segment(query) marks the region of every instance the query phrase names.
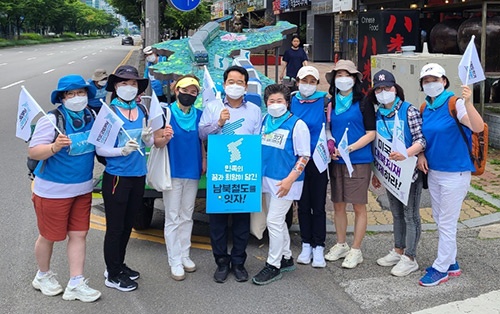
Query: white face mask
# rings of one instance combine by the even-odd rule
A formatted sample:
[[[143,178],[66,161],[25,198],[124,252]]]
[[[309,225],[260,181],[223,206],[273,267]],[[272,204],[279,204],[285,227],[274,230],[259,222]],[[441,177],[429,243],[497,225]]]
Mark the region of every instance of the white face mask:
[[[107,82],[107,80],[101,80],[103,81],[98,81],[98,83],[97,84],[102,87],[106,86]]]
[[[76,112],[80,112],[81,111],[87,106],[88,102],[88,97],[86,96],[75,96],[75,97],[67,99],[64,100],[64,105],[68,110]]]
[[[154,55],[148,55],[146,59],[147,61],[152,63],[156,61],[156,56]]]
[[[396,93],[391,91],[387,91],[383,90],[383,91],[377,94],[376,93],[376,98],[379,103],[385,105],[391,103],[395,100],[396,94]]]
[[[307,98],[315,93],[317,86],[315,85],[308,84],[304,84],[300,83],[298,88],[301,95]]]
[[[444,85],[440,82],[431,82],[424,85],[423,86],[423,90],[426,95],[430,97],[435,97],[441,94],[444,90]]]
[[[335,79],[335,85],[339,90],[344,92],[348,91],[352,89],[354,85],[354,81],[352,77],[339,77]]]
[[[122,86],[119,86],[116,90],[117,96],[126,101],[130,101],[134,99],[137,96],[138,88],[130,85],[126,85]]]
[[[232,84],[230,85],[226,85],[225,88],[225,92],[228,97],[235,100],[240,98],[245,94],[246,90],[244,86],[241,86],[236,84]]]
[[[267,107],[267,111],[271,116],[276,118],[279,117],[283,116],[287,111],[287,105],[285,104],[277,103],[273,103],[275,104],[271,104]]]

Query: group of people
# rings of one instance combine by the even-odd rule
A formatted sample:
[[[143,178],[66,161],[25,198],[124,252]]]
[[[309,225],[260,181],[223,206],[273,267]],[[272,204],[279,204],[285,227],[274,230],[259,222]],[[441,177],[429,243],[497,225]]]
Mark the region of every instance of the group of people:
[[[330,86],[328,93],[316,90],[320,80],[319,71],[312,66],[303,66],[296,72],[297,92],[291,93],[289,88],[281,84],[268,85],[263,96],[267,111],[263,117],[261,107],[245,99],[249,77],[244,67],[232,66],[226,69],[223,76],[224,97],[221,104],[207,103],[202,111],[193,106],[202,89],[195,75],[182,75],[172,84],[176,99],[164,109],[171,111],[171,119],[154,132],[146,121],[149,112],[136,99],[148,86],[149,80],[140,76],[136,68],[124,64],[109,76],[94,74],[96,84],[86,82],[80,75],[68,75],[60,79],[50,98],[64,118],[64,134],[58,134],[53,125],[56,119],[52,113],[37,122],[29,148],[29,157],[41,161],[35,171],[33,198],[39,231],[35,247],[38,271],[31,285],[46,295],[59,295],[63,290],[50,266],[54,243],[68,238],[68,258],[71,277],[64,291],[63,300],[96,301],[102,293],[89,287],[83,274],[86,238],[89,228],[94,158],[96,154],[105,158],[102,191],[106,214],[106,233],[104,238],[105,286],[123,291],[135,291],[140,273],[125,264],[126,250],[135,216],[141,205],[147,173],[145,147],[168,147],[171,168],[172,190],[164,191],[165,219],[164,232],[171,278],[179,281],[198,268],[190,256],[192,219],[199,180],[207,168],[206,143],[210,134],[252,134],[262,136],[262,190],[269,240],[269,253],[264,266],[251,280],[254,284],[263,285],[280,279],[284,273],[295,269],[285,217],[293,201],[297,201],[302,248],[296,262],[318,268],[326,267],[326,261],[343,260],[342,267],[351,269],[363,262],[362,243],[367,227],[366,206],[370,181],[376,188],[382,185],[372,173],[372,142],[377,135],[391,140],[397,114],[404,134],[407,156],[418,156],[407,206],[388,192],[390,208],[394,218],[394,248],[376,262],[382,266],[391,266],[393,276],[405,276],[419,269],[416,258],[420,232],[419,202],[425,173],[431,195],[433,215],[438,227],[439,241],[437,258],[418,282],[424,286],[434,286],[462,273],[457,261],[456,229],[459,213],[474,167],[454,119],[448,112],[448,103],[453,96],[445,70],[438,64],[428,64],[422,68],[419,83],[426,96],[426,106],[421,113],[405,99],[403,90],[389,71],[383,70],[374,74],[373,85],[366,96],[361,93],[361,74],[350,60],[339,60],[326,76]],[[213,277],[216,283],[225,283],[231,271],[238,282],[249,281],[249,274],[245,267],[251,217],[249,213],[209,214],[210,237],[216,268]],[[99,86],[111,93],[110,107],[124,123],[113,148],[96,147],[86,142],[95,116],[89,108]],[[473,105],[470,87],[463,86],[462,97],[456,100],[457,117],[470,142],[471,132],[482,131],[483,121]],[[331,187],[337,243],[325,253],[326,229],[325,205],[329,180]],[[330,158],[329,171],[319,169],[312,157],[321,133],[325,131]],[[346,206],[349,202],[353,206],[355,215],[353,243],[347,244],[347,221]],[[349,144],[347,148],[352,169],[346,164],[338,145],[346,129]],[[388,157],[395,161],[405,160],[405,154],[393,151]],[[232,235],[232,249],[228,250],[228,234]]]

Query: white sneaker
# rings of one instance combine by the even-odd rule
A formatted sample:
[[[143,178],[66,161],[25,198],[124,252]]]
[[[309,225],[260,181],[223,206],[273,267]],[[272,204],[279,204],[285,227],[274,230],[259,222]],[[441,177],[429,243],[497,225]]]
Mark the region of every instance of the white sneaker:
[[[182,265],[177,265],[179,266],[175,266],[171,267],[171,276],[174,280],[179,281],[181,281],[185,279],[185,273],[184,269]]]
[[[341,243],[338,243],[333,246],[325,256],[324,258],[328,261],[335,261],[341,258],[345,258],[348,253],[350,249],[350,247],[345,243],[339,244]]]
[[[419,266],[415,258],[413,261],[407,256],[402,254],[400,261],[392,268],[391,273],[392,275],[400,277],[409,275],[411,273],[418,270]]]
[[[55,277],[57,275],[51,271],[48,271],[46,274],[40,277],[36,275],[32,282],[32,286],[36,289],[41,291],[45,295],[50,296],[54,296],[59,294],[63,292],[63,289]]]
[[[183,257],[182,260],[182,264],[185,272],[191,273],[196,271],[196,266],[194,262],[189,258],[191,257]]]
[[[97,290],[93,289],[88,286],[88,279],[85,279],[78,285],[72,288],[67,286],[62,297],[65,300],[79,300],[83,302],[93,302],[100,298],[101,292]]]
[[[393,248],[387,255],[383,257],[378,259],[377,262],[378,265],[387,267],[397,265],[401,258],[401,254],[397,253]]]
[[[303,243],[302,246],[302,251],[298,257],[297,258],[297,263],[302,264],[307,264],[311,263],[312,255],[312,248],[310,244],[308,243]]]
[[[312,267],[319,268],[323,268],[326,266],[326,262],[324,258],[324,247],[322,246],[317,246],[312,250],[313,256]]]
[[[342,263],[342,267],[351,269],[354,268],[359,264],[363,262],[363,258],[362,253],[360,249],[357,249],[351,248],[347,255],[346,256],[344,262]]]

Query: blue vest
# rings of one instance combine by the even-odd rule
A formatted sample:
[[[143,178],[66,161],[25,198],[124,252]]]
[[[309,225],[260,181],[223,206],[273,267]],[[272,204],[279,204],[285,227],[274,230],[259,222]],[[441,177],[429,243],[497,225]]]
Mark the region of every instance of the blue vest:
[[[304,121],[308,127],[310,132],[310,136],[311,154],[313,153],[316,147],[322,127],[322,124],[326,122],[326,118],[324,109],[325,101],[324,97],[319,98],[312,102],[301,102],[294,95],[291,102],[290,111],[300,119]]]
[[[395,115],[388,117],[382,116],[378,110],[376,116],[376,123],[377,131],[381,136],[390,141],[392,141],[392,138],[394,126]],[[411,104],[407,102],[403,102],[400,107],[398,111],[398,115],[400,123],[400,126],[403,130],[405,138],[405,144],[406,148],[412,147],[413,140],[407,117],[408,117],[408,110]]]
[[[423,123],[422,128],[422,132],[427,142],[426,148],[424,152],[430,169],[447,172],[451,172],[474,171],[475,169],[469,155],[468,149],[458,128],[454,119],[449,113],[448,100],[441,106],[435,110],[431,110],[427,105],[422,114]],[[465,132],[468,142],[469,148],[471,145],[471,129],[461,125]]]
[[[106,87],[107,86],[101,87],[99,87],[95,85],[92,79],[91,79],[87,82],[95,87],[96,87],[96,93],[94,98],[89,98],[88,101],[88,105],[93,108],[99,108],[103,105],[102,104],[100,100],[101,98],[104,102],[106,99],[107,94]]]
[[[366,134],[365,126],[364,126],[362,113],[360,109],[360,102],[353,103],[348,110],[336,116],[335,110],[332,110],[331,115],[331,128],[332,134],[338,144],[342,137],[347,126],[348,129],[347,136],[349,145],[356,142],[360,138]],[[350,160],[352,164],[362,164],[371,163],[373,160],[372,145],[367,145],[362,148],[354,151],[350,153]],[[341,158],[338,160],[332,160],[332,162],[337,163],[345,164],[344,160]]]
[[[201,176],[202,168],[202,161],[201,142],[198,131],[198,125],[202,114],[201,110],[192,107],[191,110],[196,110],[196,130],[187,132],[179,126],[173,115],[170,122],[175,136],[169,141],[168,146],[171,169],[171,177],[175,178],[199,180]]]
[[[275,180],[281,180],[287,177],[297,161],[297,158],[294,153],[293,142],[293,130],[299,118],[293,114],[276,130],[268,134],[262,133],[262,175]],[[304,177],[304,172],[303,172],[296,181],[303,181]],[[271,119],[270,115],[266,115],[265,119]]]
[[[134,151],[127,156],[106,157],[106,172],[112,175],[121,176],[137,177],[146,175],[147,171],[146,162],[146,157],[141,155],[138,151]],[[136,140],[140,144],[142,153],[145,155],[144,144],[141,139],[142,127],[142,122],[145,117],[141,109],[137,106],[138,118],[134,121],[130,121],[117,109],[113,111],[124,121],[123,128],[125,129],[132,139]],[[124,147],[129,138],[120,130],[114,147]]]
[[[58,153],[50,157],[44,162],[39,162],[34,172],[35,176],[43,179],[49,181],[62,184],[73,184],[82,183],[91,180],[93,176],[94,161],[95,149],[94,145],[87,142],[90,131],[94,120],[88,123],[79,131],[74,130],[71,120],[65,111],[63,104],[59,108],[65,116],[65,134],[71,139],[72,143],[69,148],[67,147],[62,148]],[[44,168],[42,172],[42,165]]]

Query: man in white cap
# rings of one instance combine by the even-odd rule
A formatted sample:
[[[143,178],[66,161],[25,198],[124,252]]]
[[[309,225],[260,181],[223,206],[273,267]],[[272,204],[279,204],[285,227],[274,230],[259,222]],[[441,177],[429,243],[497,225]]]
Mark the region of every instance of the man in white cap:
[[[157,80],[153,74],[150,71],[149,67],[153,66],[159,62],[167,61],[165,57],[157,55],[151,46],[148,46],[143,49],[143,51],[145,58],[145,62],[144,77],[149,78],[151,86],[159,100],[162,102],[170,103],[174,100],[175,96],[170,95],[170,97],[166,96],[163,90],[164,86],[169,88],[172,82],[166,81]]]

